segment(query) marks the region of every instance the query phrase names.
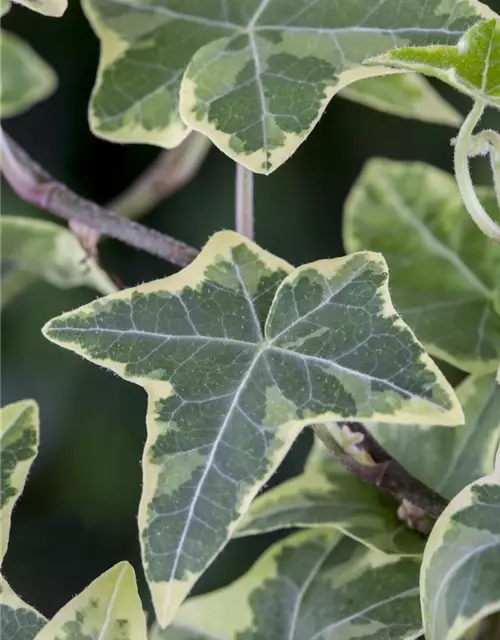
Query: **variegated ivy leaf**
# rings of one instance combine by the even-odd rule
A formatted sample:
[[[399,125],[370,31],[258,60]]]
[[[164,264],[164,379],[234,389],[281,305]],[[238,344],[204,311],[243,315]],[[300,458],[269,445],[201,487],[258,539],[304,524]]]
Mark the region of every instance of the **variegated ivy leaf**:
[[[462,120],[460,113],[441,97],[439,93],[431,86],[425,78],[415,73],[396,73],[357,81],[351,84],[341,91],[340,96],[376,109],[406,118],[411,118],[432,123],[459,126]]]
[[[120,562],[91,583],[86,589],[76,596],[57,613],[36,636],[36,640],[81,640],[85,639],[108,640],[146,640],[147,636],[146,620],[137,588],[134,570],[128,562]]]
[[[96,134],[111,140],[125,142],[146,142],[168,147],[178,145],[191,127],[206,134],[228,155],[256,172],[271,173],[290,156],[313,128],[332,96],[345,86],[362,78],[380,75],[385,70],[362,66],[363,60],[397,46],[454,43],[480,16],[491,15],[491,10],[475,0],[457,0],[445,3],[441,0],[382,0],[378,3],[337,0],[318,0],[306,2],[299,0],[192,0],[188,3],[177,0],[139,0],[125,3],[120,0],[84,0],[85,10],[102,44],[100,67],[90,109],[91,126]]]
[[[324,450],[321,460],[322,464],[317,464],[318,455],[315,448],[303,473],[296,477],[275,487],[256,499],[237,530],[237,536],[251,535],[293,527],[318,527],[331,526],[370,547],[390,554],[407,555],[420,555],[423,551],[425,540],[421,535],[409,529],[397,516],[398,503],[376,488],[366,484],[344,469],[340,462]],[[318,440],[317,447],[325,448]]]
[[[0,109],[2,118],[17,115],[25,111],[35,104],[45,99],[53,93],[57,84],[57,79],[54,72],[47,64],[34,50],[31,46],[15,35],[2,30],[0,41],[0,52],[2,81],[0,85]]]
[[[11,3],[10,0],[0,0],[0,17],[3,17],[9,11],[11,7]]]
[[[4,578],[0,575],[0,637],[3,640],[33,640],[40,630],[43,628],[47,621],[40,613],[20,599],[12,590]]]
[[[431,165],[375,159],[368,162],[346,202],[344,222],[344,243],[348,251],[367,249],[382,252],[391,270],[391,293],[397,308],[430,353],[466,371],[481,373],[496,370],[500,357],[500,317],[494,309],[495,294],[500,278],[500,248],[479,231],[465,209],[454,178]],[[497,208],[494,192],[488,188],[478,188],[478,195],[489,210]]]
[[[155,629],[152,640],[232,640],[236,638],[244,640],[314,640],[362,638],[389,638],[393,640],[414,639],[422,632],[418,596],[418,580],[419,562],[413,559],[390,556],[368,549],[330,529],[318,529],[293,535],[270,548],[243,577],[228,587],[207,595],[190,599],[181,609],[172,626],[165,630]]]
[[[467,486],[454,498],[437,521],[430,535],[424,554],[420,578],[422,608],[426,640],[459,640],[472,627],[487,616],[500,610],[500,517],[500,476],[498,471]]]
[[[393,309],[388,293],[386,264],[379,254],[363,252],[344,258],[325,260],[294,269],[234,232],[222,232],[214,235],[193,264],[174,276],[115,294],[49,321],[42,331],[50,339],[144,387],[149,395],[148,438],[144,458],[144,484],[139,516],[144,564],[159,622],[165,627],[196,580],[223,547],[255,495],[279,464],[302,427],[313,422],[346,418],[414,422],[416,414],[426,423],[458,424],[464,417],[453,390]]]
[[[34,400],[24,400],[3,407],[0,411],[0,478],[1,482],[0,493],[0,565],[6,552],[8,543],[12,511],[16,502],[23,490],[31,464],[37,453],[39,438],[39,417],[38,406]]]
[[[67,8],[67,0],[12,0],[15,2],[46,16],[54,17],[58,17],[62,16]]]
[[[0,219],[1,251],[2,262],[1,267],[2,282],[1,301],[2,306],[34,281],[43,279],[57,287],[64,289],[79,286],[87,286],[95,289],[104,295],[118,290],[116,286],[103,270],[92,259],[88,257],[75,235],[61,225],[38,219],[3,215]]]
[[[404,47],[373,58],[369,62],[377,65],[381,64],[397,68],[410,70],[438,78],[462,92],[476,99],[480,99],[493,106],[500,107],[500,73],[499,69],[500,53],[500,23],[495,19],[480,22],[469,29],[454,46],[442,46]]]

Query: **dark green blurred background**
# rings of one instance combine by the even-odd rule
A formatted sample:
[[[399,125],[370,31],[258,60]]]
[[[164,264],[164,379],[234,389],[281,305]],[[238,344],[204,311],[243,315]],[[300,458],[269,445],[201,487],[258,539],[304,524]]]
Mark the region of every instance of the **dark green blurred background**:
[[[140,564],[136,515],[140,492],[140,461],[145,435],[145,396],[144,391],[44,340],[39,329],[51,317],[94,299],[94,292],[82,289],[63,292],[40,282],[16,299],[2,314],[2,405],[24,398],[36,398],[41,410],[41,447],[25,491],[14,512],[10,542],[3,571],[14,590],[48,617],[102,572],[120,559],[130,559],[139,574],[144,602],[149,602]],[[295,264],[343,254],[341,235],[342,204],[363,163],[371,156],[423,160],[451,171],[451,129],[388,116],[335,97],[317,128],[290,161],[269,177],[256,176],[256,239],[262,246]],[[42,165],[77,192],[102,204],[116,195],[158,154],[157,148],[133,145],[125,146],[100,141],[88,131],[86,112],[98,59],[98,43],[75,0],[70,0],[70,7],[62,19],[49,19],[15,6],[2,22],[5,28],[22,36],[52,65],[59,77],[59,88],[53,96],[24,115],[4,121],[4,128]],[[233,226],[234,164],[214,148],[194,182],[143,218],[143,222],[198,247],[215,231]],[[102,263],[128,286],[167,275],[173,270],[164,262],[111,241],[102,243]],[[246,570],[274,537],[264,536],[233,541],[196,586],[196,593],[224,585]],[[309,433],[303,433],[271,483],[299,472],[311,442]],[[2,183],[2,214],[48,216],[24,204]],[[464,113],[470,101],[440,85],[443,94]],[[500,117],[490,112],[485,124],[500,130]],[[477,182],[488,182],[486,165],[479,165]],[[492,0],[489,5],[499,12],[500,0]]]

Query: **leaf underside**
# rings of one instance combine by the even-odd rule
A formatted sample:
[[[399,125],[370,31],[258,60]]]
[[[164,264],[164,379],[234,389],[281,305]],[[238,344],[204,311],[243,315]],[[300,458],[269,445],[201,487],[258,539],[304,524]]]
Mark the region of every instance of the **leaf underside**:
[[[321,261],[295,269],[232,231],[215,234],[192,265],[174,276],[124,291],[53,319],[44,328],[44,336],[144,387],[148,394],[148,437],[144,457],[144,483],[139,515],[144,565],[160,624],[166,625],[196,580],[225,545],[254,496],[279,464],[302,427],[313,422],[344,418],[412,422],[418,414],[425,423],[457,424],[464,418],[454,392],[393,309],[388,294],[386,265],[380,254],[360,253],[345,258]]]
[[[396,47],[455,43],[479,17],[492,12],[476,0],[454,0],[443,10],[441,0],[382,0],[375,4],[327,0],[304,3],[299,0],[258,0],[197,1],[161,0],[157,2],[111,0],[84,0],[85,11],[101,42],[101,58],[90,110],[91,127],[97,135],[119,142],[145,142],[169,148],[178,145],[192,128],[205,134],[228,155],[256,172],[271,173],[292,154],[313,128],[333,94],[353,82],[385,73],[383,68],[362,67],[364,59]]]

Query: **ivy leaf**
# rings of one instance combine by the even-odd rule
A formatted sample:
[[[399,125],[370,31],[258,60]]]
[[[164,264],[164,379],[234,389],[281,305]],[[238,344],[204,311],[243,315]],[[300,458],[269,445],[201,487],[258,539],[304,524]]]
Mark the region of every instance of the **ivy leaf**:
[[[500,573],[498,569],[500,561],[500,477],[497,471],[467,486],[454,498],[437,521],[430,535],[424,554],[420,578],[422,607],[426,640],[457,640],[479,621],[491,614],[500,611]]]
[[[39,415],[38,406],[34,400],[23,400],[3,407],[0,411],[0,477],[1,481],[0,502],[0,518],[1,522],[0,531],[0,565],[3,560],[8,544],[12,511],[16,502],[24,488],[30,467],[37,453],[39,440]]]
[[[40,613],[20,599],[12,590],[4,578],[0,575],[0,637],[4,640],[33,640],[39,631],[43,628],[47,621]]]
[[[349,251],[368,249],[382,252],[391,270],[391,294],[398,309],[431,354],[469,372],[483,373],[495,370],[500,359],[500,318],[494,309],[495,293],[500,277],[500,248],[479,231],[465,210],[454,177],[424,163],[407,163],[376,159],[368,162],[346,201],[344,223],[344,244]],[[498,208],[492,188],[478,188],[478,195],[489,210]]]
[[[104,294],[115,292],[117,287],[93,259],[89,258],[73,233],[66,228],[54,223],[33,218],[2,215],[0,219],[1,250],[2,256],[2,307],[35,280],[43,279],[57,287],[64,289],[79,286],[88,286]]]
[[[445,101],[426,79],[415,73],[399,73],[368,78],[354,82],[341,91],[340,96],[350,100],[400,117],[411,118],[427,122],[452,126],[459,126],[462,120],[461,114]]]
[[[15,0],[13,1],[43,15],[51,17],[61,17],[67,8],[67,0]]]
[[[198,577],[223,548],[254,496],[275,470],[303,426],[315,422],[349,418],[410,422],[418,415],[423,421],[454,425],[464,418],[453,390],[392,307],[388,293],[386,264],[380,254],[362,253],[333,260],[324,260],[296,269],[233,232],[221,232],[212,237],[196,260],[177,275],[115,294],[49,321],[42,331],[46,337],[144,387],[149,396],[143,491],[139,513],[143,558],[159,624],[166,626]]]
[[[270,548],[244,576],[228,587],[207,595],[190,599],[181,609],[172,627],[162,631],[157,629],[153,635],[153,640],[232,640],[238,638],[249,640],[272,640],[336,638],[386,637],[395,640],[416,638],[422,630],[418,598],[418,580],[419,562],[413,559],[390,556],[368,549],[330,529],[317,529],[293,535]]]
[[[456,390],[465,414],[465,425],[452,429],[445,429],[429,426],[416,425],[404,428],[404,435],[398,433],[397,425],[379,423],[369,427],[380,443],[412,474],[446,498],[451,499],[468,484],[492,472],[494,467],[494,460],[500,439],[500,389],[493,374],[482,376],[470,376]]]
[[[398,504],[390,497],[382,493],[376,488],[366,484],[344,469],[340,462],[325,450],[317,440],[303,473],[296,477],[283,483],[259,496],[252,504],[249,511],[237,530],[237,536],[245,536],[294,527],[320,527],[331,526],[370,547],[389,554],[408,555],[422,555],[425,541],[421,535],[409,529],[397,517]]]
[[[146,640],[147,636],[146,620],[137,588],[134,570],[128,562],[120,562],[91,583],[86,589],[76,596],[57,613],[36,636],[36,640],[81,640],[85,638],[97,638],[101,640]]]
[[[500,107],[500,73],[497,68],[500,54],[500,23],[494,19],[481,21],[469,29],[453,47],[440,45],[416,47],[403,47],[372,58],[368,63],[376,65],[385,65],[396,68],[414,71],[437,78],[476,100],[482,100],[495,107]]]
[[[32,106],[50,96],[57,86],[57,78],[53,71],[31,46],[16,36],[3,30],[1,30],[0,47],[2,82],[0,86],[0,108],[2,118],[13,116],[24,112]]]
[[[385,70],[362,66],[363,60],[397,46],[448,43],[457,39],[482,15],[491,15],[491,10],[475,0],[459,0],[451,13],[443,9],[441,0],[430,0],[423,6],[420,0],[383,0],[376,5],[369,2],[348,3],[343,0],[319,0],[305,5],[298,0],[228,0],[224,2],[161,0],[157,3],[85,0],[85,11],[102,44],[100,66],[90,108],[91,127],[97,135],[119,142],[145,142],[167,147],[177,146],[187,134],[190,127],[205,134],[228,155],[256,172],[268,174],[289,158],[315,125],[332,96],[347,85],[363,78],[380,75]]]

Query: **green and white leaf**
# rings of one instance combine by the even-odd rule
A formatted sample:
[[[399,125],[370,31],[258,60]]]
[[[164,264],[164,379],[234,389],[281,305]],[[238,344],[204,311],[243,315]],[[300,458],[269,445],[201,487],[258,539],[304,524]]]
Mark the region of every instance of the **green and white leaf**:
[[[100,640],[146,640],[147,636],[146,620],[137,588],[133,567],[127,562],[120,562],[91,583],[86,589],[76,596],[57,613],[36,636],[36,640],[81,640],[89,638]]]
[[[62,16],[67,8],[67,0],[12,0],[15,2],[43,15],[51,17],[58,17]]]
[[[431,0],[424,4],[419,0],[381,0],[378,4],[340,0],[319,0],[305,3],[298,0],[228,0],[221,2],[198,0],[183,3],[173,0],[123,2],[119,0],[84,0],[85,11],[101,42],[101,58],[90,109],[91,128],[98,135],[117,142],[145,142],[169,148],[178,145],[192,128],[205,134],[229,156],[258,173],[270,173],[288,159],[311,131],[334,94],[354,81],[387,73],[383,68],[362,67],[364,59],[384,52],[394,47],[453,43],[479,18],[492,13],[486,6],[474,0],[457,0],[453,3]]]
[[[449,384],[393,309],[388,292],[386,263],[379,254],[363,252],[344,258],[320,261],[296,269],[233,232],[221,232],[212,237],[196,260],[181,272],[168,278],[123,291],[49,321],[42,331],[46,337],[144,387],[148,394],[148,437],[144,457],[144,483],[139,515],[144,563],[159,623],[166,626],[194,583],[225,545],[256,494],[277,467],[302,427],[315,422],[350,419],[412,423],[417,415],[422,422],[454,425],[463,420],[462,410]]]
[[[55,73],[30,45],[15,35],[2,30],[0,41],[0,52],[2,81],[0,87],[0,109],[2,118],[13,116],[24,112],[37,103],[45,99],[53,93],[57,85],[57,79]]]
[[[421,620],[418,597],[418,580],[419,562],[414,559],[389,556],[369,549],[331,529],[318,529],[299,533],[289,537],[270,548],[243,577],[228,587],[204,596],[189,599],[181,609],[173,625],[165,630],[155,629],[152,640],[231,640],[238,638],[249,640],[316,640],[325,639],[346,640],[352,638],[389,638],[393,640],[414,639],[421,633]]]
[[[439,79],[476,100],[480,100],[498,108],[500,107],[500,22],[496,19],[483,21],[471,27],[460,39],[456,45],[450,46],[439,45],[418,47],[403,47],[372,58],[368,63],[376,65],[386,65],[394,68],[415,71]]]
[[[43,628],[47,621],[39,612],[19,598],[10,587],[4,578],[0,575],[0,637],[4,640],[33,640],[40,630]]]
[[[491,614],[500,611],[500,520],[500,478],[497,472],[485,477],[466,487],[453,499],[434,526],[425,549],[420,579],[422,608],[426,640],[457,640],[479,621]]]
[[[452,126],[459,126],[462,120],[461,114],[445,100],[429,83],[424,77],[415,73],[398,73],[360,80],[349,85],[341,91],[340,96],[378,110],[402,117],[420,120],[427,122]]]
[[[397,516],[398,504],[390,497],[382,493],[376,488],[366,484],[344,469],[340,462],[325,450],[319,440],[316,446],[324,449],[324,458],[321,465],[315,464],[316,454],[312,455],[302,474],[271,489],[255,500],[237,530],[236,536],[252,535],[292,527],[320,527],[331,526],[370,547],[390,554],[407,555],[422,555],[425,541],[421,535],[409,529]],[[455,430],[442,429],[447,432]]]
[[[2,265],[2,306],[33,282],[42,279],[57,287],[64,289],[80,286],[87,286],[96,290],[103,294],[108,294],[116,291],[117,287],[109,277],[85,252],[75,235],[66,228],[58,224],[33,218],[2,215],[0,222]]]
[[[391,270],[391,294],[397,308],[430,353],[466,371],[481,373],[496,370],[500,357],[500,317],[494,309],[495,294],[500,278],[500,247],[481,234],[465,209],[454,177],[427,164],[375,159],[368,162],[346,201],[344,223],[344,243],[348,251],[367,249],[382,252]],[[477,188],[478,195],[490,211],[498,209],[493,189]]]
[[[412,474],[446,498],[451,499],[467,485],[492,472],[495,465],[495,456],[500,440],[500,389],[493,374],[481,376],[469,376],[456,390],[465,414],[465,424],[454,429],[444,429],[432,426],[416,425],[404,428],[404,434],[400,433],[396,425],[381,423],[370,425],[370,429],[380,443]]]
[[[12,512],[16,502],[24,488],[30,467],[37,453],[39,441],[39,413],[37,403],[33,400],[23,400],[8,405],[0,409],[0,475],[1,482],[0,493],[0,565],[3,560],[8,544]]]

